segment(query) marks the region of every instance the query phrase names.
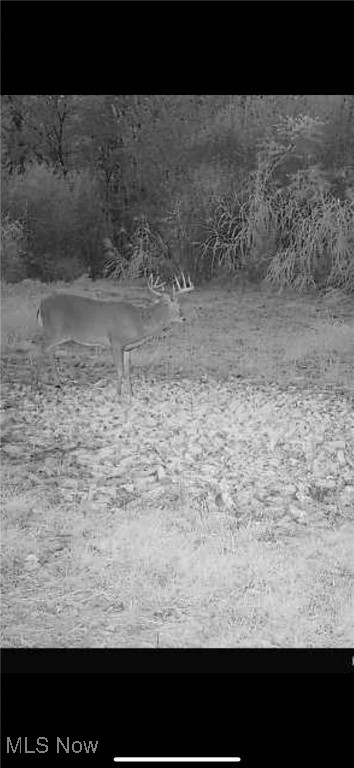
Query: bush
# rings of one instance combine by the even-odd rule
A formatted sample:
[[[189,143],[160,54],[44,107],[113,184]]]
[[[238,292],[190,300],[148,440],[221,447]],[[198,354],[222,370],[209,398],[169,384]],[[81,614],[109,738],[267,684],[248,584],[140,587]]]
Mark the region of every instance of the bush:
[[[26,276],[47,280],[75,278],[84,270],[96,268],[99,260],[99,241],[102,237],[104,224],[96,182],[85,172],[75,172],[62,176],[45,166],[36,164],[31,166],[25,173],[14,173],[4,182],[2,193],[2,207],[9,220],[22,222],[25,246],[23,257]]]
[[[23,259],[25,240],[23,225],[21,221],[11,221],[9,216],[5,216],[2,221],[1,230],[1,277],[7,282],[17,282],[26,277],[26,266]]]
[[[289,286],[299,291],[312,287],[335,287],[350,292],[354,292],[354,202],[348,197],[338,197],[325,171],[316,164],[290,171],[293,159],[292,150],[274,141],[265,141],[258,151],[257,166],[241,189],[225,196],[216,202],[212,213],[207,222],[205,234],[198,244],[198,258],[205,274],[216,274],[221,268],[235,274],[240,270],[252,281],[266,280],[271,284],[282,288]]]

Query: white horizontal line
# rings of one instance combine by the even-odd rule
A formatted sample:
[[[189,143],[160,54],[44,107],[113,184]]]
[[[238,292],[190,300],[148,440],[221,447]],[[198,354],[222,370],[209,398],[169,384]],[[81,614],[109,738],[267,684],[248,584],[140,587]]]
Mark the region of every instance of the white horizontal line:
[[[202,762],[240,762],[241,758],[237,757],[114,757],[114,762],[131,762],[129,763],[139,762],[143,763],[150,762],[155,762],[159,763],[164,762],[172,762],[176,763],[191,762],[191,763]]]

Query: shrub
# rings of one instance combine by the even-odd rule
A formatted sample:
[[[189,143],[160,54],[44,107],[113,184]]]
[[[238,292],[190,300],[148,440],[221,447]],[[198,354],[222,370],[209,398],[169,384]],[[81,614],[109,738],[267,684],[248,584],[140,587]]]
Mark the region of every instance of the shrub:
[[[23,257],[26,275],[46,280],[74,278],[83,271],[96,265],[99,258],[99,242],[103,232],[103,214],[101,210],[99,195],[95,181],[85,172],[73,172],[64,176],[55,172],[44,165],[33,164],[25,173],[15,173],[8,177],[3,186],[2,197],[2,207],[9,220],[22,222],[25,246]]]

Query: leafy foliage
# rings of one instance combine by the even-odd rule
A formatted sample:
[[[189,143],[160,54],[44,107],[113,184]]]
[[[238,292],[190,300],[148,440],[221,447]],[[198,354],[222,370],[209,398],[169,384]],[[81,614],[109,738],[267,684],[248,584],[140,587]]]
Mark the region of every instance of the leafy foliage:
[[[46,166],[34,164],[23,174],[18,172],[11,175],[3,192],[3,207],[7,213],[8,221],[21,222],[25,246],[22,259],[23,269],[22,277],[38,277],[44,280],[63,279],[72,279],[88,268],[93,269],[96,263],[98,250],[97,243],[101,234],[102,221],[99,216],[99,201],[96,182],[86,173],[70,172],[64,177]],[[3,264],[5,275],[9,278],[9,264]]]

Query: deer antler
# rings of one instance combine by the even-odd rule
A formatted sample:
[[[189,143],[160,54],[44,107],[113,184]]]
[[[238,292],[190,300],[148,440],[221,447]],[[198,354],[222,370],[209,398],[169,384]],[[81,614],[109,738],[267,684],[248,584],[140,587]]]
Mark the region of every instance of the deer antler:
[[[183,271],[181,271],[181,273],[180,278],[182,282],[182,287],[176,275],[174,275],[174,277],[176,284],[176,289],[174,286],[174,293],[180,295],[187,292],[194,290],[194,286],[189,275],[188,276],[188,283],[187,285],[186,278]]]
[[[161,296],[162,295],[161,290],[157,290],[157,289],[161,289],[164,287],[165,283],[163,282],[159,282],[160,279],[158,275],[154,281],[154,278],[152,273],[151,273],[148,279],[148,287],[151,292],[159,296]]]

